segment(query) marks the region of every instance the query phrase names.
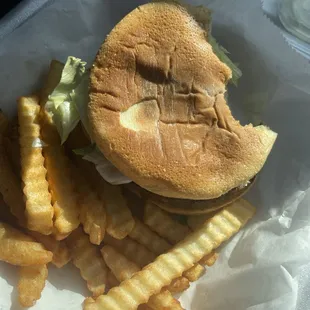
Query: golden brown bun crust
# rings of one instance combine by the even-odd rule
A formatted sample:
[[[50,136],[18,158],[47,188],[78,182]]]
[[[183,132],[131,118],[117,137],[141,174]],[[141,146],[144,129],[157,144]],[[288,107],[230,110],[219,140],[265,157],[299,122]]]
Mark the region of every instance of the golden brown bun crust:
[[[106,157],[123,173],[142,187],[163,196],[187,199],[210,199],[215,198],[244,183],[258,173],[262,167],[277,135],[263,125],[255,128],[251,125],[243,127],[233,118],[224,98],[226,83],[231,77],[231,70],[217,58],[205,37],[205,33],[185,9],[178,5],[165,3],[150,3],[137,8],[124,18],[112,31],[98,52],[91,74],[89,116],[92,128],[92,137]]]

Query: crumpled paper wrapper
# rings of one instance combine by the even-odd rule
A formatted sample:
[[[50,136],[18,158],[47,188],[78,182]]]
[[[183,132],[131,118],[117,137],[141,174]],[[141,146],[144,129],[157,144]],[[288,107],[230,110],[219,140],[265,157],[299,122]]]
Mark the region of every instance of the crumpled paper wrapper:
[[[255,123],[263,121],[279,134],[271,155],[248,198],[258,209],[257,215],[244,229],[227,244],[221,248],[219,260],[213,267],[208,269],[206,275],[190,287],[180,298],[185,309],[198,310],[218,309],[229,310],[310,309],[310,147],[309,143],[310,121],[310,67],[308,62],[288,46],[277,28],[262,13],[260,1],[236,0],[216,0],[212,1],[191,1],[192,4],[205,4],[214,10],[213,34],[223,46],[231,52],[231,58],[240,64],[243,74],[238,88],[229,87],[229,101],[234,113],[244,123],[249,120]],[[1,95],[0,107],[12,116],[16,111],[16,97],[29,94],[40,86],[51,59],[55,58],[64,61],[68,55],[74,55],[91,62],[105,36],[124,15],[143,2],[115,0],[111,1],[94,0],[62,1],[53,2],[4,39],[0,46],[1,79],[0,88]],[[83,298],[89,294],[84,283],[73,266],[69,265],[63,269],[49,268],[49,278],[41,298],[33,308],[37,310],[62,309],[81,309]],[[0,267],[0,309],[19,309],[16,291],[18,268],[2,263]]]

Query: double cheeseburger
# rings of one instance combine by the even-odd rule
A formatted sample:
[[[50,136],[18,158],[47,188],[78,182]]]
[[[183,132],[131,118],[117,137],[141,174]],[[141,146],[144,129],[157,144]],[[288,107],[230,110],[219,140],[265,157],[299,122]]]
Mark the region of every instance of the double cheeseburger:
[[[87,106],[89,133],[92,141],[108,161],[114,165],[120,172],[140,187],[150,192],[150,196],[166,209],[178,213],[203,213],[223,206],[244,194],[251,185],[255,177],[262,168],[278,135],[265,126],[242,125],[234,118],[226,101],[226,93],[227,83],[232,79],[232,69],[221,60],[210,43],[210,16],[206,10],[189,8],[173,2],[156,2],[140,6],[123,18],[110,33],[100,48],[90,72],[89,87],[89,102]]]

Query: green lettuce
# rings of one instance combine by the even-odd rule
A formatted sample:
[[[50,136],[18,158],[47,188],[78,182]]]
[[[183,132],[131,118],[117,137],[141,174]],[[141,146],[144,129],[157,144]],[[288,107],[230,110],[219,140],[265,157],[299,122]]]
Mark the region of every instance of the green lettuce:
[[[213,51],[221,61],[225,63],[232,71],[232,78],[230,81],[236,86],[237,86],[239,78],[243,75],[241,71],[235,63],[231,61],[227,54],[229,54],[229,53],[223,46],[222,47],[210,33],[208,36],[208,42],[211,44]]]
[[[61,138],[61,143],[65,142],[71,132],[79,122],[81,118],[76,102],[78,97],[77,93],[81,95],[82,89],[78,87],[83,80],[85,75],[89,73],[86,72],[86,62],[83,62],[81,59],[70,56],[67,60],[62,73],[60,81],[48,98],[45,108],[50,114]],[[85,101],[84,105],[86,105]]]

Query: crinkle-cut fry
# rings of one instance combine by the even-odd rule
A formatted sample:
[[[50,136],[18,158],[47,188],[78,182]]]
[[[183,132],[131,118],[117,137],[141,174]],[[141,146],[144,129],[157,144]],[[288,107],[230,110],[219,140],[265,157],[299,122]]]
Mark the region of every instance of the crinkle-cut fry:
[[[144,209],[144,223],[149,226],[152,230],[162,237],[169,241],[171,244],[175,244],[180,241],[184,239],[190,232],[190,230],[187,226],[183,225],[175,220],[171,218],[171,216],[165,211],[161,209],[152,202],[146,202]]]
[[[40,104],[43,108],[44,107],[49,96],[55,88],[59,82],[61,78],[62,71],[64,67],[64,64],[54,59],[53,59],[50,64],[49,71],[44,85],[40,93]]]
[[[101,256],[98,248],[90,242],[88,236],[83,232],[82,228],[79,227],[68,237],[66,241],[71,251],[73,264],[79,269],[81,274],[82,278],[86,281],[88,289],[92,292],[94,297],[96,297],[104,293],[107,281],[107,275],[108,269],[103,260]]]
[[[121,282],[131,278],[135,273],[141,270],[139,266],[129,260],[124,256],[118,252],[111,246],[104,246],[101,250],[102,255],[107,265],[111,270],[117,279],[117,280]],[[178,309],[183,309],[180,304],[171,294],[168,290],[164,290],[156,295],[150,297],[147,303],[149,307],[155,310],[169,309],[173,310]],[[126,307],[122,308],[126,310]]]
[[[85,305],[84,310],[97,310],[101,309],[110,310],[122,310],[126,308],[128,310],[135,310],[139,305],[148,301],[149,297],[160,292],[161,289],[190,268],[203,257],[219,246],[240,230],[255,213],[255,208],[247,202],[243,200],[238,200],[225,208],[206,222],[197,230],[186,237],[183,241],[179,243],[169,252],[161,255],[152,263],[143,268],[142,270],[136,273],[129,279],[122,282],[119,286],[112,289],[105,295],[99,296],[93,304],[89,305]]]
[[[104,189],[104,193],[105,205],[107,217],[107,225],[106,229],[108,234],[117,239],[122,239],[126,237],[132,230],[135,224],[134,219],[128,207],[125,199],[122,192],[121,186],[115,186],[111,185],[106,182]]]
[[[171,248],[171,244],[170,244],[164,239],[154,232],[146,225],[136,218],[135,219],[135,224],[132,230],[129,234],[130,237],[146,247],[152,252],[157,255],[159,255],[166,252]]]
[[[4,223],[0,223],[0,260],[9,263],[13,265],[21,266],[42,265],[52,261],[53,254],[49,251],[46,250],[42,244],[37,242],[29,236],[10,226]]]
[[[195,215],[191,215],[187,217],[187,224],[190,228],[193,232],[194,231],[202,226],[205,222],[206,221],[214,216],[217,212],[216,210],[215,212],[205,213],[207,214]]]
[[[167,290],[173,294],[180,293],[188,289],[190,285],[190,280],[187,278],[183,276],[182,276],[172,280],[172,282],[164,288],[168,289]]]
[[[108,235],[106,235],[104,239],[104,244],[109,245],[113,247],[127,258],[136,264],[141,268],[142,268],[152,262],[156,259],[156,255],[148,249],[143,245],[128,237],[121,240],[116,239]],[[178,293],[183,291],[187,289],[190,285],[188,279],[184,278],[183,276],[172,281],[172,283],[166,287],[171,293]]]
[[[0,192],[3,196],[3,200],[9,207],[11,212],[18,220],[21,225],[25,225],[26,221],[25,216],[25,205],[23,197],[23,193],[21,188],[21,184],[20,182],[14,173],[12,169],[5,151],[4,147],[2,143],[2,138],[0,135]]]
[[[144,246],[128,237],[126,237],[123,239],[119,240],[112,237],[108,235],[107,234],[104,238],[104,244],[112,246],[119,252],[142,268],[156,259],[156,255],[154,254]]]
[[[82,223],[84,231],[88,234],[90,239],[91,243],[99,245],[102,241],[105,235],[106,228],[107,224],[106,213],[104,202],[96,192],[87,184],[86,180],[81,177],[78,174],[75,178],[78,184],[78,188],[80,204],[80,222]],[[76,171],[74,172],[77,174],[79,173]]]
[[[81,171],[72,165],[71,168],[79,198],[80,210],[80,214],[79,218],[84,230],[89,236],[91,243],[99,245],[102,241],[104,237],[106,229],[106,213],[104,203],[103,201],[96,191],[91,188],[85,178],[81,175]]]
[[[48,183],[46,179],[47,172],[44,163],[44,158],[42,152],[42,148],[37,147],[33,147],[34,140],[40,138],[40,132],[39,117],[40,107],[38,104],[38,98],[33,96],[34,97],[21,97],[18,102],[18,108],[19,130],[20,135],[19,139],[20,143],[21,165],[22,170],[21,175],[23,183],[23,189],[26,208],[27,227],[31,230],[37,231],[43,234],[50,234],[52,231],[54,210],[51,204],[51,196],[48,187]]]
[[[80,220],[83,225],[84,230],[89,236],[91,243],[98,245],[101,243],[104,237],[106,228],[106,214],[104,206],[104,202],[98,197],[97,193],[90,191],[84,199],[81,204]]]
[[[27,233],[39,242],[43,244],[45,248],[53,253],[53,257],[52,262],[56,267],[60,268],[67,264],[71,259],[71,254],[68,247],[64,241],[60,241],[56,240],[53,236],[49,236],[43,235],[37,232],[30,231]]]
[[[0,135],[3,135],[7,129],[8,127],[9,122],[7,118],[4,114],[0,108]]]
[[[146,202],[144,210],[144,222],[155,232],[160,236],[164,238],[169,241],[173,245],[182,240],[189,234],[191,230],[186,226],[173,219],[167,212],[161,209],[152,202]],[[191,282],[197,281],[199,277],[202,276],[205,270],[200,261],[191,268],[183,273],[183,276],[187,278]]]
[[[205,272],[205,268],[200,264],[196,263],[194,266],[184,272],[183,275],[186,278],[191,282],[194,282],[198,280]]]
[[[48,274],[48,270],[46,265],[37,265],[39,266],[34,266],[20,267],[20,272],[18,286],[19,303],[24,307],[29,307],[33,306],[40,297],[43,290],[45,286],[45,282],[47,278]]]
[[[202,265],[210,267],[213,266],[218,258],[219,254],[216,252],[212,251],[211,253],[203,257],[203,258],[198,262]]]
[[[45,162],[48,174],[47,175],[49,186],[51,192],[54,211],[54,234],[60,239],[66,236],[79,226],[80,222],[79,218],[80,208],[78,204],[78,195],[75,190],[71,174],[69,159],[66,156],[63,149],[60,145],[52,145],[44,148],[44,152]]]

